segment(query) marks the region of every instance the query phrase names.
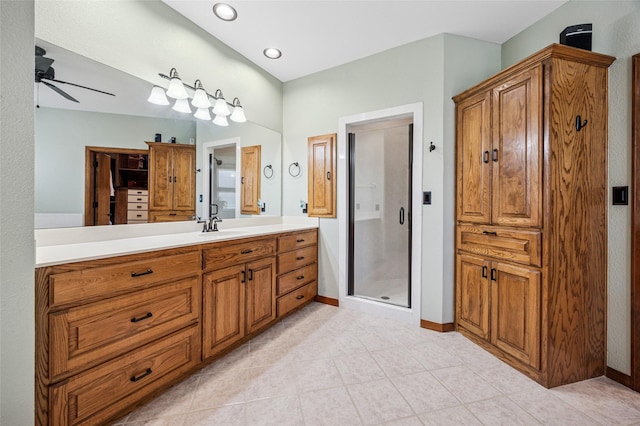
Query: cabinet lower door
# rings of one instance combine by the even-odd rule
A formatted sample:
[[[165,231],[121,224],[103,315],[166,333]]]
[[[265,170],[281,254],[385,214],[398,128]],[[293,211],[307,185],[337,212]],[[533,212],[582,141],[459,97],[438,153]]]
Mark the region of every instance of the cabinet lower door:
[[[207,358],[223,350],[245,336],[245,284],[246,280],[245,265],[243,264],[205,274],[203,278],[203,357]]]
[[[536,270],[507,264],[494,262],[491,271],[492,284],[491,305],[491,343],[506,353],[535,368],[540,369],[540,292],[541,281],[540,272]]]
[[[276,295],[275,260],[274,256],[253,262],[247,263],[247,277],[246,290],[247,294],[246,305],[246,310],[247,332],[250,333],[272,322],[276,317]]]
[[[456,301],[456,319],[458,325],[484,339],[489,340],[489,317],[490,313],[489,298],[489,283],[488,273],[490,263],[483,258],[467,255],[458,255],[456,263],[457,272]]]

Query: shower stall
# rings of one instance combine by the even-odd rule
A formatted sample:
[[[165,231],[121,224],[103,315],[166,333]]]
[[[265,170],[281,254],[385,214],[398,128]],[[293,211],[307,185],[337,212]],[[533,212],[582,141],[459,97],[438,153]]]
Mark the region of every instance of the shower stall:
[[[351,127],[348,137],[348,148],[349,186],[348,190],[349,230],[349,258],[348,295],[407,308],[411,308],[411,240],[412,204],[412,147],[413,123],[407,119],[392,119],[381,122]]]

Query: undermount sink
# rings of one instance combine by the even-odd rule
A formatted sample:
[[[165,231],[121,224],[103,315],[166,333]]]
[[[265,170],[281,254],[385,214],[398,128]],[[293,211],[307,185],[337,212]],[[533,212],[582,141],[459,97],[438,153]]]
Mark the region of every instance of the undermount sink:
[[[222,230],[207,232],[199,232],[197,233],[203,237],[213,238],[217,237],[222,238],[227,238],[246,234],[246,231],[231,229],[227,230]]]

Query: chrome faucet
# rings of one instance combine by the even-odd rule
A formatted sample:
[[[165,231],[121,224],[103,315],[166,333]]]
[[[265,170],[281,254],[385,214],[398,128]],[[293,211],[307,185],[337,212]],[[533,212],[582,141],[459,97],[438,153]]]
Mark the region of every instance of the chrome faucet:
[[[195,219],[198,224],[202,223],[203,224],[203,228],[202,232],[208,232],[208,222],[207,220],[203,220],[198,216],[193,214],[192,219]]]
[[[206,232],[214,232],[218,231],[217,223],[223,221],[217,216],[211,216],[209,220],[208,227]]]

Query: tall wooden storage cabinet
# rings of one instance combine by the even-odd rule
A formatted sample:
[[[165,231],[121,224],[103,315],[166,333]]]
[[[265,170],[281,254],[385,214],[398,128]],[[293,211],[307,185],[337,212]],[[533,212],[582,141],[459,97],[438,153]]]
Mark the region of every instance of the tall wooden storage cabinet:
[[[188,220],[195,214],[195,169],[196,154],[194,145],[183,145],[148,142],[149,150],[149,222],[158,222]]]
[[[328,134],[308,138],[308,216],[332,218],[336,217],[337,212],[336,207],[337,192],[335,170],[336,172],[336,144],[337,134]]]
[[[248,214],[255,215],[260,214],[261,208],[259,204],[260,194],[260,181],[261,159],[261,145],[255,145],[257,146],[241,147],[241,214]]]
[[[607,160],[607,69],[615,58],[561,45],[552,45],[453,98],[456,104],[456,188],[456,326],[459,331],[546,387],[551,387],[586,379],[604,374],[606,358]]]

